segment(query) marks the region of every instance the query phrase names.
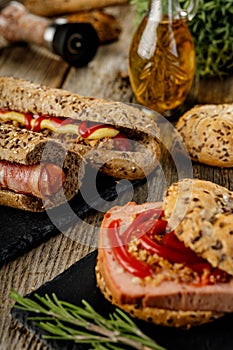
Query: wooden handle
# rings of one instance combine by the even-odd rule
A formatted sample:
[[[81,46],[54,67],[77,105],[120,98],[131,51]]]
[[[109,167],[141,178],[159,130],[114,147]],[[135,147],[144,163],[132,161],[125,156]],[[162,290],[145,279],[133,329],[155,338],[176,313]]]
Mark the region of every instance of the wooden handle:
[[[42,16],[53,16],[67,13],[71,13],[79,11],[83,11],[102,8],[110,6],[120,5],[127,4],[130,0],[78,0],[80,1],[74,0],[69,0],[65,1],[61,0],[43,0],[45,1],[37,0],[24,0],[24,4],[28,9],[32,13]]]
[[[0,13],[0,33],[7,41],[12,42],[23,41],[41,45],[44,45],[44,33],[50,22],[48,19],[38,16],[32,15],[24,5],[18,2],[14,1],[9,3]]]
[[[100,10],[93,10],[91,11],[84,11],[78,12],[71,14],[66,17],[69,22],[86,22],[92,24],[95,29],[97,32],[99,38],[100,44],[114,41],[118,39],[122,30],[121,25],[118,19],[111,15]]]

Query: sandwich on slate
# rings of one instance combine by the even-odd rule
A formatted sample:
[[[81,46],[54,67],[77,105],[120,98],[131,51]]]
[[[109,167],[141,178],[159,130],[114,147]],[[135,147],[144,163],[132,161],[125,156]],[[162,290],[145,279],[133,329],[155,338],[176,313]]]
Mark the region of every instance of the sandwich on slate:
[[[0,204],[34,212],[38,212],[55,207],[71,199],[77,192],[81,184],[81,179],[83,175],[83,169],[80,169],[81,158],[76,153],[68,151],[68,153],[61,143],[37,133],[24,129],[20,129],[14,126],[6,124],[0,124]]]
[[[20,79],[0,77],[0,123],[15,125],[22,129],[30,130],[35,133],[41,133],[46,137],[51,137],[65,144],[70,151],[82,156],[89,165],[102,172],[115,178],[120,178],[132,180],[143,178],[152,172],[158,164],[158,160],[160,156],[159,129],[155,121],[145,113],[137,108],[120,102],[81,96],[64,90],[46,87]]]
[[[98,256],[96,268],[97,283],[104,296],[111,302],[135,317],[157,324],[168,326],[188,328],[192,326],[206,323],[233,311],[233,193],[225,188],[211,182],[197,179],[184,179],[170,186],[166,192],[162,203],[147,203],[139,205],[131,203],[121,207],[114,207],[106,213],[101,227],[98,245]]]

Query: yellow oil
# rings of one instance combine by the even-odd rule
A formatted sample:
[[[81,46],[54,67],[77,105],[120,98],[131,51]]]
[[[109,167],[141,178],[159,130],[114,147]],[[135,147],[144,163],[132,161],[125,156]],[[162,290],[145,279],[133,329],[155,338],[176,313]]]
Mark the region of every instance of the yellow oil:
[[[149,58],[140,54],[139,45],[142,47],[142,43],[143,33],[148,21],[148,16],[144,18],[134,35],[129,52],[129,72],[130,82],[137,101],[141,104],[159,112],[164,115],[170,115],[173,111],[183,104],[191,88],[196,66],[194,44],[186,22],[180,19],[170,21],[164,17],[162,21],[158,24],[156,31],[154,46],[154,51]]]

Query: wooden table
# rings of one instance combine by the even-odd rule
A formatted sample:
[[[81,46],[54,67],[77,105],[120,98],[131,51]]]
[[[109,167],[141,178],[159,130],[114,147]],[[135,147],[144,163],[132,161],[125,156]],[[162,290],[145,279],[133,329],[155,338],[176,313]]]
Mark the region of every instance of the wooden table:
[[[96,57],[88,66],[80,69],[73,68],[56,56],[44,49],[33,46],[7,46],[3,40],[1,44],[0,67],[0,75],[19,77],[27,79],[53,87],[61,87],[82,95],[109,98],[125,102],[135,102],[129,82],[127,62],[129,45],[135,25],[133,12],[129,5],[107,9],[113,14],[120,18],[123,28],[120,39],[116,42],[99,47]],[[11,287],[23,295],[36,289],[44,283],[52,279],[88,253],[96,248],[96,241],[102,214],[88,216],[86,220],[90,224],[87,236],[86,225],[79,224],[70,228],[65,232],[58,234],[25,254],[1,267],[0,272],[0,297],[1,303],[0,326],[0,350],[27,350],[31,349],[38,350],[46,349],[45,345],[33,335],[18,324],[9,314],[10,306],[10,301],[8,297]],[[232,170],[215,169],[197,164],[193,164],[193,177],[209,179],[233,190],[233,178]],[[162,160],[162,167],[168,183],[176,180],[176,176],[167,159],[165,151]],[[160,185],[158,176],[153,185],[154,199],[159,199],[164,189]],[[145,193],[145,187],[136,188],[134,199],[141,201]],[[232,100],[232,79],[228,84],[228,95],[222,91],[222,99]]]

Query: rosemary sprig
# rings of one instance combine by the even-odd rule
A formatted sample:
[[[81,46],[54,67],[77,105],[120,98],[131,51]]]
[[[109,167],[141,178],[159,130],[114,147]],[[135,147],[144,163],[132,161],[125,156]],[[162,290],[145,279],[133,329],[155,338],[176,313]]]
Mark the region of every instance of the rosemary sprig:
[[[217,76],[221,77],[232,72],[233,70],[233,30],[232,21],[233,11],[232,0],[199,0],[199,8],[195,17],[189,23],[189,28],[194,40],[196,50],[197,64],[197,73],[202,77],[212,77]],[[149,3],[149,0],[131,0],[131,3],[135,5],[140,18],[145,13]],[[178,0],[183,8],[187,7],[191,0]]]
[[[82,299],[82,306],[78,306],[58,299],[54,292],[51,296],[45,295],[44,297],[34,294],[35,299],[33,300],[27,297],[22,297],[13,289],[8,296],[16,302],[14,308],[23,310],[27,312],[31,312],[39,315],[28,317],[29,320],[36,321],[37,326],[49,333],[42,337],[46,339],[69,340],[76,343],[91,344],[93,350],[113,350],[129,348],[140,350],[166,350],[160,346],[141,331],[133,321],[124,312],[117,308],[114,313],[110,314],[108,320],[94,310],[92,306],[86,301]]]

